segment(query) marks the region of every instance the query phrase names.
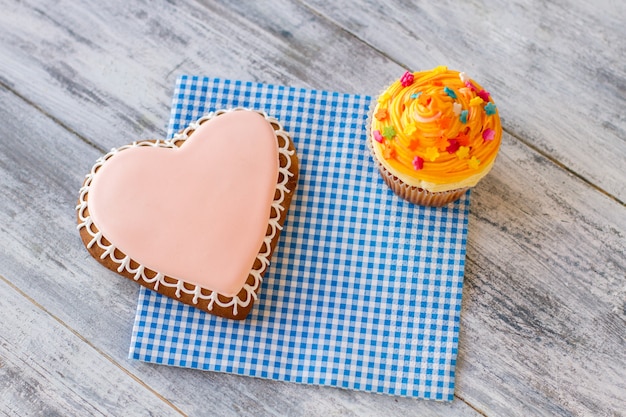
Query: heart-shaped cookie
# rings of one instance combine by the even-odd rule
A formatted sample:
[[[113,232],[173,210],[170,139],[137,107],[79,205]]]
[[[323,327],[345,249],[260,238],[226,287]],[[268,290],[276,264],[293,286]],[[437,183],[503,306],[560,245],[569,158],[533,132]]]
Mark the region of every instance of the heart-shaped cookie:
[[[153,290],[216,315],[237,319],[244,319],[251,309],[278,238],[297,182],[298,164],[293,143],[278,121],[263,113],[242,109],[215,112],[200,119],[171,140],[135,142],[111,151],[96,162],[81,188],[78,207],[78,226],[83,241],[90,253],[105,266]]]

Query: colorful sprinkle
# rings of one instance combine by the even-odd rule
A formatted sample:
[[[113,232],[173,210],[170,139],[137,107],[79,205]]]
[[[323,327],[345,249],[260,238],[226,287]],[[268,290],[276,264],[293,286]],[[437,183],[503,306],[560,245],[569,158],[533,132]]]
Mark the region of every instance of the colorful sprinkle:
[[[426,157],[432,162],[436,160],[440,155],[440,154],[438,151],[437,147],[428,147],[426,150]]]
[[[481,91],[477,93],[477,96],[481,97],[485,102],[488,102],[490,98],[490,93],[484,90],[481,90]]]
[[[491,102],[489,102],[484,108],[485,112],[488,116],[492,115],[496,113],[496,105]]]
[[[459,149],[460,145],[459,141],[454,139],[449,139],[449,145],[446,149],[446,150],[449,154],[453,154]]]
[[[465,86],[472,91],[475,91],[476,89],[474,85],[472,84],[471,80],[468,80],[464,82]]]
[[[403,75],[400,80],[403,87],[407,87],[414,83],[414,74],[408,71],[406,71]]]
[[[374,130],[373,132],[373,136],[375,140],[379,143],[382,143],[384,139],[379,130]]]
[[[384,103],[388,101],[391,97],[391,94],[387,91],[385,91],[379,96],[378,101],[380,103]]]
[[[459,132],[459,133],[456,138],[453,139],[457,141],[458,141],[461,146],[469,146],[470,139],[468,134],[467,136],[467,134],[463,132]]]
[[[475,157],[477,156],[472,156],[468,162],[468,164],[469,168],[474,169],[478,168],[480,161]]]
[[[494,139],[495,137],[495,131],[492,129],[488,128],[484,130],[482,136],[485,142],[486,141],[490,141]]]
[[[412,162],[413,166],[415,170],[419,170],[423,169],[424,159],[418,156],[415,156]]]
[[[461,111],[459,119],[461,122],[461,123],[465,124],[467,123],[468,115],[468,110],[464,110],[462,111]]]
[[[450,118],[446,117],[440,117],[437,122],[440,129],[442,130],[446,130],[450,127],[451,123],[452,122]]]
[[[460,146],[458,150],[456,151],[456,155],[459,159],[463,159],[467,157],[469,154],[469,147],[464,146]]]
[[[410,97],[412,99],[417,99],[422,93],[420,90],[419,92],[411,94]]]
[[[383,155],[385,159],[391,159],[395,157],[396,155],[396,151],[394,147],[388,143],[383,149]]]
[[[450,97],[453,99],[456,99],[457,97],[456,93],[451,89],[449,87],[445,86],[444,88],[444,92]]]
[[[415,123],[411,123],[407,125],[404,130],[404,134],[408,137],[409,137],[413,136],[416,132],[417,131],[417,127]]]
[[[386,108],[379,108],[375,114],[375,118],[380,121],[381,121],[387,118],[388,117],[388,113]]]
[[[436,143],[436,148],[440,150],[444,150],[448,147],[449,143],[447,137],[446,137],[443,135],[438,138],[437,139],[435,145]]]
[[[442,73],[448,72],[446,71],[448,70],[447,66],[438,66],[433,69],[433,72],[437,74]]]
[[[394,128],[391,126],[385,126],[383,129],[382,135],[386,138],[391,139],[395,136],[396,136],[396,132]]]
[[[480,97],[475,97],[471,99],[469,105],[472,106],[476,106],[481,104],[485,101]]]
[[[410,150],[414,152],[419,146],[419,141],[416,139],[412,139],[409,144],[408,147]]]
[[[460,103],[456,102],[454,102],[453,105],[453,111],[455,115],[459,116],[462,110],[462,106]]]
[[[459,75],[460,80],[465,84],[470,81],[470,79],[465,72],[460,72]]]

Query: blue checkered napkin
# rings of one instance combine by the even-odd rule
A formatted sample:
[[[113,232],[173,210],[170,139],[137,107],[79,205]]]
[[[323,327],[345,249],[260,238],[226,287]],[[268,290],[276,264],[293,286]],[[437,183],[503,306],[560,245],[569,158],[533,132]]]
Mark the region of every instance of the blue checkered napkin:
[[[366,148],[364,124],[371,97],[219,79],[183,76],[178,81],[174,97],[169,136],[211,110],[241,106],[263,110],[281,120],[294,139],[300,161],[300,180],[284,228],[252,313],[242,322],[218,318],[141,287],[129,357],[149,362],[304,383],[324,385],[396,395],[445,400],[453,399],[469,201],[469,193],[447,208],[416,207],[395,196],[382,181]]]

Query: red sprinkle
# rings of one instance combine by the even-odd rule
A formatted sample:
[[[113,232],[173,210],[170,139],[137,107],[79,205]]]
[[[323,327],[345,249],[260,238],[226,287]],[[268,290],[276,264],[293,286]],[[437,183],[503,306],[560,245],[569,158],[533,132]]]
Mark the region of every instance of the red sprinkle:
[[[490,141],[494,139],[495,137],[495,131],[492,129],[488,128],[484,130],[482,135],[484,140],[486,141]]]
[[[481,91],[477,93],[477,97],[478,96],[486,102],[489,102],[490,97],[490,93],[484,90],[481,90]]]
[[[412,72],[406,71],[403,75],[400,80],[403,87],[407,87],[414,83],[414,76]]]
[[[446,148],[446,151],[450,154],[454,154],[460,147],[461,146],[458,140],[453,139],[449,139],[449,141],[450,145]]]
[[[415,156],[412,162],[413,166],[415,170],[419,170],[423,169],[424,159],[418,156]]]
[[[373,136],[376,141],[380,143],[382,143],[384,139],[380,131],[378,130],[374,130],[373,132]]]

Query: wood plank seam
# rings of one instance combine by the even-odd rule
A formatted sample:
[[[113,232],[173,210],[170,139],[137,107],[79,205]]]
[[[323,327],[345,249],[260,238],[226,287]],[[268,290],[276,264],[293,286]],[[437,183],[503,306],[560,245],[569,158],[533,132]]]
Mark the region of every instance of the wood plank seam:
[[[7,84],[0,80],[0,87],[5,89],[44,115],[58,125],[87,144],[98,150],[103,154],[107,153],[107,151],[73,129],[61,120],[51,114],[36,104]]]
[[[482,416],[487,417],[489,416],[485,413],[485,412],[478,408],[474,406],[463,397],[457,393],[455,393],[454,396],[456,398],[468,405],[469,407]]]
[[[15,291],[36,307],[60,324],[83,342],[112,364],[118,368],[134,380],[141,385],[174,410],[183,416],[187,416],[187,414],[166,398],[120,364],[112,357],[94,345],[75,330],[69,326],[61,319],[50,312],[46,308],[15,285],[7,278],[0,274],[0,279]]]
[[[605,190],[580,174],[568,167],[563,163],[543,151],[525,139],[503,127],[503,131],[536,153],[540,155],[564,171],[570,174],[595,190],[623,206],[626,207],[626,202],[622,201],[616,196]]]
[[[334,26],[338,31],[342,32],[356,40],[360,43],[366,46],[367,48],[377,52],[377,53],[388,60],[397,64],[403,68],[407,69],[410,67],[408,64],[402,63],[397,60],[392,58],[382,50],[371,44],[366,41],[347,29],[342,26],[337,22],[324,15],[320,12],[309,5],[299,0],[295,2],[299,4],[304,8],[310,11],[314,15],[323,20],[329,23],[329,26]]]

